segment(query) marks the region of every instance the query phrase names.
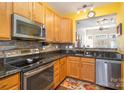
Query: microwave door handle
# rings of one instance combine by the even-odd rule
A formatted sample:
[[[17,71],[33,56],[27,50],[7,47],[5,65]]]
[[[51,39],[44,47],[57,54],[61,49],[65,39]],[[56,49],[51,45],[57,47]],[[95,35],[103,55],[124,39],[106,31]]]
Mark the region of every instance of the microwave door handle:
[[[24,76],[29,77],[42,71],[54,65],[52,64],[49,65],[40,69],[35,69],[33,72],[33,70],[24,74]]]
[[[42,38],[43,28],[43,27],[41,27],[41,36]]]

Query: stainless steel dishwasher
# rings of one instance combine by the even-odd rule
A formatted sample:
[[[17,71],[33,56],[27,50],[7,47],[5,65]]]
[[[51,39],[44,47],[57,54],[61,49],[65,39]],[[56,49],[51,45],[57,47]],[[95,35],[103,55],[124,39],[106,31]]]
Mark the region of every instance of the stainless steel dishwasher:
[[[115,89],[120,89],[121,87],[121,62],[120,61],[110,60],[96,59],[96,84],[107,87]]]

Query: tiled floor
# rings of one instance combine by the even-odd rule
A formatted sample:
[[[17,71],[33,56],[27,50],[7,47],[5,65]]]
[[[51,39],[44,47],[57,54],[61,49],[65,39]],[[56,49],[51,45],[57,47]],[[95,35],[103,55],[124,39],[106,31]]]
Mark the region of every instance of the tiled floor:
[[[107,89],[94,84],[82,81],[72,78],[67,78],[58,86],[57,90],[109,90]]]

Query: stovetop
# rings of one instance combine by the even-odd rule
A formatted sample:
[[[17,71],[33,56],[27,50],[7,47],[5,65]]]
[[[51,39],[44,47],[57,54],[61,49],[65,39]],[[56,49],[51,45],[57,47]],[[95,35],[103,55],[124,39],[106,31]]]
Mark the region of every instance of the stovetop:
[[[13,73],[13,74],[19,72],[20,70],[15,67],[8,64],[3,64],[5,65],[0,65],[0,78],[4,77],[5,76],[9,75]]]
[[[16,62],[10,64],[16,67],[21,67],[30,66],[36,63],[36,64],[41,63],[42,58],[31,59],[29,58],[27,59],[22,60],[18,60],[18,62]]]

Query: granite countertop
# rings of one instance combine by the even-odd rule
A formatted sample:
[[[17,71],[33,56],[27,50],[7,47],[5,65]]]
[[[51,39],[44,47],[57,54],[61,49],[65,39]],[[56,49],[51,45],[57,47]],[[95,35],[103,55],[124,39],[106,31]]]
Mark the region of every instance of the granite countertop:
[[[6,64],[2,65],[0,65],[0,78],[2,78],[16,73],[20,72],[20,69],[10,65]]]
[[[43,61],[46,63],[52,62],[61,58],[68,56],[74,56],[78,57],[93,58],[100,59],[113,60],[117,60],[121,61],[123,59],[118,59],[108,58],[98,57],[89,55],[85,55],[81,53],[76,53],[78,54],[73,53],[70,53],[62,52],[49,54],[48,50],[42,60]],[[6,65],[2,66],[0,64],[0,78],[2,78],[9,75],[14,74],[21,71],[21,69],[15,67],[10,65],[4,64]],[[38,67],[38,64],[37,65]],[[35,69],[35,66],[34,67]]]
[[[55,61],[56,60],[64,57],[68,55],[64,54],[54,54],[56,55],[53,54],[52,56],[48,56],[45,58],[41,60],[44,61],[47,63],[48,62]]]
[[[123,59],[112,58],[104,57],[91,56],[90,55],[88,56],[81,54],[67,54],[65,55],[71,56],[82,57],[89,58],[102,59],[109,60],[113,60],[122,61]]]
[[[124,59],[111,58],[105,57],[101,57],[88,55],[81,54],[79,53],[80,54],[67,53],[57,53],[59,54],[54,54],[50,56],[47,56],[42,60],[47,62],[54,61],[63,57],[68,56],[82,57],[89,58],[102,59],[109,60],[113,60],[122,61]]]

